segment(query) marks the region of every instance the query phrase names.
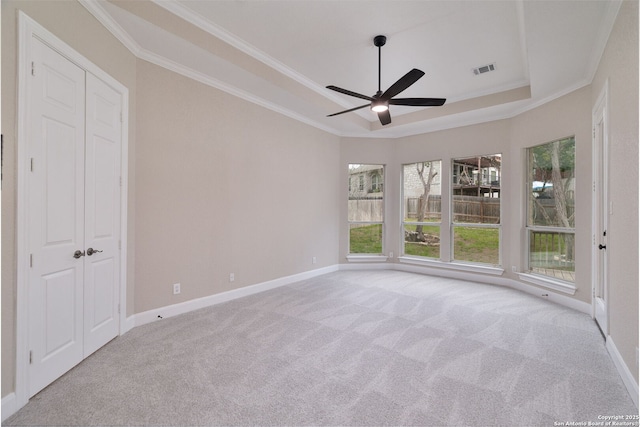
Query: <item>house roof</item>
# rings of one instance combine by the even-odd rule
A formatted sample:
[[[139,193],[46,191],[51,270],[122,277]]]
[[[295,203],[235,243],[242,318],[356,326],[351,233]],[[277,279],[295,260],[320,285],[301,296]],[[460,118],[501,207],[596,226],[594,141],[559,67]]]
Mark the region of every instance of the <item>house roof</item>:
[[[394,138],[514,116],[588,84],[592,79],[620,6],[621,1],[541,1],[523,0],[501,1],[317,1],[185,1],[80,0],[83,5],[139,57],[336,135],[345,136]],[[387,43],[382,49],[381,84],[383,90],[414,67],[425,71],[426,75],[402,93],[402,97],[445,97],[448,102],[442,107],[423,108],[391,106],[392,124],[383,127],[368,108],[334,117],[326,115],[367,103],[326,89],[326,85],[334,85],[367,95],[373,95],[377,89],[378,52],[371,39],[378,34],[387,35]],[[494,64],[495,71],[476,75],[473,68]]]

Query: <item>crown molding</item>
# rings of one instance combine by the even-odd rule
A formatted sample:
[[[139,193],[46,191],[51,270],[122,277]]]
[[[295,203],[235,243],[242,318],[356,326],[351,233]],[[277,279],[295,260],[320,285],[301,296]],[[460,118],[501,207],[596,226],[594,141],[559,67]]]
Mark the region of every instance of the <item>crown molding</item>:
[[[340,137],[381,138],[394,139],[505,119],[509,119],[541,106],[590,84],[594,77],[623,0],[612,0],[609,5],[603,25],[600,30],[586,73],[585,78],[566,88],[539,99],[532,99],[521,103],[507,112],[501,111],[488,114],[468,115],[442,123],[438,122],[411,123],[390,129],[364,130],[360,132],[343,132],[264,99],[239,88],[143,48],[119,25],[103,7],[98,0],[77,0],[136,57],[187,77],[316,128]],[[341,97],[335,96],[324,88],[222,28],[216,25],[179,3],[156,0],[151,0],[155,4],[163,8],[213,36],[222,40],[235,48],[321,95],[346,108],[350,108],[354,106]],[[500,90],[508,90],[520,87],[530,83],[527,81],[518,81],[504,86]],[[463,99],[468,99],[495,93],[496,89],[489,91],[475,93]],[[520,2],[519,13],[523,14],[522,2]],[[464,100],[451,98],[449,103]]]
[[[206,74],[197,71],[165,57],[141,48],[138,58],[146,61],[206,85],[220,90],[237,97],[288,117],[311,126],[335,135],[339,136],[339,132],[335,129],[327,126],[321,123],[310,119],[304,116],[254,95]]]
[[[228,31],[220,26],[215,24],[178,2],[173,2],[158,0],[151,0],[152,2],[197,27],[215,37],[227,43],[242,52],[248,55],[270,67],[300,84],[342,106],[348,109],[350,104],[342,98],[328,91],[322,86],[310,79],[294,70],[252,45]]]
[[[622,0],[610,0],[608,3],[608,7],[603,20],[603,24],[600,29],[592,50],[592,54],[586,69],[585,79],[590,83],[592,82],[605,49],[616,19],[622,4]]]
[[[192,69],[172,60],[143,48],[122,28],[100,4],[98,0],[77,0],[84,7],[136,57],[204,84],[215,88],[245,100],[332,134],[339,136],[340,132],[335,129],[301,115],[295,112],[270,102],[213,77]],[[162,2],[155,2],[173,13],[172,8],[175,7],[184,8],[176,3]],[[164,7],[170,4],[172,7]],[[256,48],[254,52],[260,52]]]
[[[100,4],[97,0],[77,0],[88,11],[110,32],[133,54],[137,57],[140,57],[142,49],[138,43],[122,28]]]

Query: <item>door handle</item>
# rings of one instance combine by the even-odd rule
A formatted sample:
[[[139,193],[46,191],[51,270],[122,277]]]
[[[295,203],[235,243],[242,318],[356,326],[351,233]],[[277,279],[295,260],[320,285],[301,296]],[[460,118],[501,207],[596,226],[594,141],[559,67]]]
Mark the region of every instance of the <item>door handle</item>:
[[[94,254],[95,253],[100,253],[104,251],[102,250],[97,250],[90,247],[90,248],[87,249],[87,255],[90,256]]]
[[[83,256],[85,256],[85,252],[84,251],[76,250],[73,255],[74,258],[78,259]]]
[[[605,249],[606,249],[606,245],[599,244],[598,247],[600,250]]]

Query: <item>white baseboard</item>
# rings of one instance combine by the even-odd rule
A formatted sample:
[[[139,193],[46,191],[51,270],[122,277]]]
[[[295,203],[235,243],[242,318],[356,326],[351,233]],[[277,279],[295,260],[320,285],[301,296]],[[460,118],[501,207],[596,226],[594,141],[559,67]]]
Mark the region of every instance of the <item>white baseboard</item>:
[[[224,292],[176,304],[146,311],[141,313],[136,314],[127,318],[127,323],[131,318],[134,325],[139,326],[159,320],[162,318],[167,318],[186,313],[199,309],[258,293],[300,281],[333,272],[338,271],[338,265],[334,265],[327,267],[313,270],[280,278]]]
[[[15,393],[11,393],[1,399],[1,421],[3,422],[12,415],[17,412],[17,402]]]
[[[542,295],[548,295],[544,298],[547,300],[564,306],[589,315],[592,315],[592,304],[554,292],[549,292],[544,289],[511,279],[506,279],[511,282],[507,286],[535,296],[542,297]]]
[[[133,316],[126,317],[126,319],[124,325],[122,329],[121,335],[129,331],[135,327],[136,326],[135,321],[135,315],[131,315]]]
[[[613,361],[616,368],[622,379],[624,384],[628,391],[637,409],[639,406],[639,386],[630,370],[624,361],[611,337],[612,336],[607,336],[606,343],[606,347]]]

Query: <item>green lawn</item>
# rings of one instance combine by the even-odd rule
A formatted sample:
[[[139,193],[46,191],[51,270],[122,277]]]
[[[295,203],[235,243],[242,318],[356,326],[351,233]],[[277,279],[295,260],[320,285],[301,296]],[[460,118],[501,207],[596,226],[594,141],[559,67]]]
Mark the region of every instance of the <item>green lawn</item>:
[[[454,239],[454,260],[494,264],[499,264],[499,229],[464,227],[456,227]],[[350,229],[350,253],[380,254],[382,250],[382,226],[378,225],[364,226]],[[405,242],[405,254],[408,255],[435,258],[440,258],[440,245],[427,245],[415,242]],[[439,236],[440,231],[438,226],[423,226],[423,233]],[[406,231],[415,231],[416,225],[405,226]]]
[[[350,253],[355,254],[382,254],[382,224],[374,224],[376,225],[362,226],[353,226],[350,230]]]

